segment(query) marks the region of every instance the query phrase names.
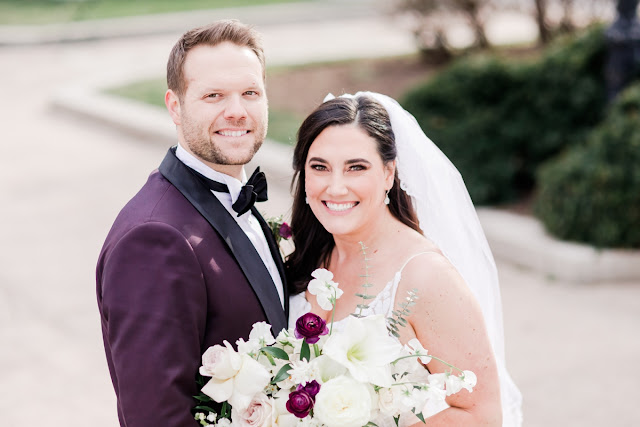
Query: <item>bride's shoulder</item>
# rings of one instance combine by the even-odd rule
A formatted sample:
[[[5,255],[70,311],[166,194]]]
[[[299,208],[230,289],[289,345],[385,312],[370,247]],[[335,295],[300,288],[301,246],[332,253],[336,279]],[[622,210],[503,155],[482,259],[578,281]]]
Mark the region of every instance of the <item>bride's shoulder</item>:
[[[445,290],[449,293],[466,293],[468,289],[464,281],[454,266],[436,245],[429,241],[414,249],[414,254],[407,261],[402,270],[402,275],[401,286],[406,289],[417,289],[421,291],[430,293]]]

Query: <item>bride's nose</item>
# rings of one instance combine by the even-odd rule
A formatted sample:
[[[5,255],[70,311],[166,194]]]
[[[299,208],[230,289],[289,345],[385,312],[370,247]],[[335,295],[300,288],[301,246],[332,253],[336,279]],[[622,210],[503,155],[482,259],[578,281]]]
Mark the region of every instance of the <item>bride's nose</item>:
[[[346,183],[342,174],[340,173],[333,173],[328,184],[327,190],[327,194],[334,196],[342,196],[348,194],[348,189]]]

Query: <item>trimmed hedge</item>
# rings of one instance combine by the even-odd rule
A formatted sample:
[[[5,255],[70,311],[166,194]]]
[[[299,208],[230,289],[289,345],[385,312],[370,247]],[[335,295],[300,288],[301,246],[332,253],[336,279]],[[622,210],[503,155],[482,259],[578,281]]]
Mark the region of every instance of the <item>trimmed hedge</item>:
[[[640,82],[624,91],[613,105],[606,119],[590,136],[586,145],[574,147],[558,158],[547,163],[539,171],[537,199],[534,208],[535,213],[551,233],[562,239],[583,242],[599,247],[640,248]]]
[[[576,38],[558,40],[537,62],[522,65],[485,57],[465,59],[455,63],[428,82],[410,91],[403,100],[403,105],[414,115],[425,131],[459,169],[476,204],[496,204],[514,200],[531,191],[535,184],[535,171],[540,164],[569,146],[584,140],[589,130],[601,120],[606,104],[606,93],[602,69],[606,52],[602,27],[597,27]]]

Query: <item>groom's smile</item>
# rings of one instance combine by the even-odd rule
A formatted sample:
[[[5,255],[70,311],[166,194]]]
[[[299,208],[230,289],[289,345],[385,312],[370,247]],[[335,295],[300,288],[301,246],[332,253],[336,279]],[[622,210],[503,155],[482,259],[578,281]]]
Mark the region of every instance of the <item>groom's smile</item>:
[[[216,131],[216,133],[222,136],[229,137],[233,137],[235,138],[243,136],[248,134],[251,131],[245,130],[218,130],[220,131]]]

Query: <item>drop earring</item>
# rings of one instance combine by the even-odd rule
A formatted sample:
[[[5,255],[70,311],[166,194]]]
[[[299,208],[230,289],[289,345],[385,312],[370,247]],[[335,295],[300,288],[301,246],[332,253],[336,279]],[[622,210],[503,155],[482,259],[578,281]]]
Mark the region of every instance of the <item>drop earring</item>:
[[[386,190],[385,192],[385,196],[384,203],[385,205],[389,205],[390,201],[389,196],[389,191],[391,190]]]
[[[305,202],[308,206],[309,202],[308,197],[305,195]]]

